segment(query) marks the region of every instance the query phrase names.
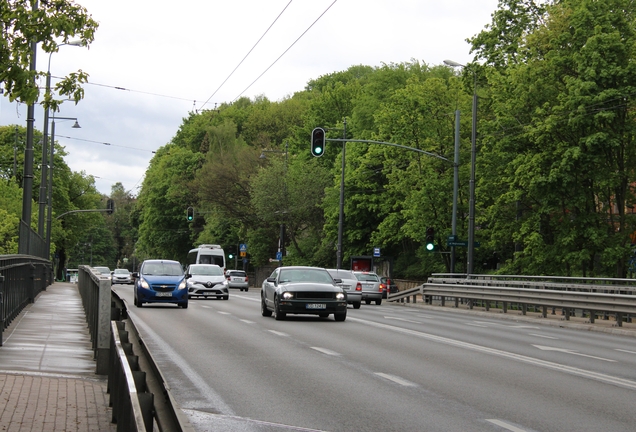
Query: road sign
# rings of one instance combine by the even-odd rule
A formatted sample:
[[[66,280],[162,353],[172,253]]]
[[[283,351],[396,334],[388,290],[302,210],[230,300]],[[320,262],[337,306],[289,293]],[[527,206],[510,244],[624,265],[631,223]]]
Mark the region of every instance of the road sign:
[[[281,259],[282,261],[282,252],[280,251],[279,250],[276,254],[276,260],[280,261]]]
[[[240,254],[241,257],[246,257],[246,253],[245,251],[241,251]]]
[[[380,248],[374,248],[373,251],[373,255],[374,257],[378,257],[382,256],[380,254]]]
[[[240,244],[239,247],[239,251],[242,252],[246,252],[247,250],[247,244]]]
[[[450,242],[460,241],[459,240],[459,239],[457,235],[451,235],[447,237],[447,241]]]

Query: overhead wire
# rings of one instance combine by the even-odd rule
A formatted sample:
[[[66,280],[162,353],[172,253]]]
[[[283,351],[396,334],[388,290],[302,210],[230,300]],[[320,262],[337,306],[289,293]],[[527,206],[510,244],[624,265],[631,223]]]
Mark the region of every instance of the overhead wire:
[[[199,110],[203,108],[216,94],[223,86],[247,58],[274,25],[282,15],[292,2],[294,0],[290,0],[276,18],[270,25],[248,52],[238,64],[213,93],[199,108]]]
[[[244,93],[254,84],[290,50],[327,12],[338,0],[334,0],[322,13],[294,42],[269,66],[248,86],[235,98],[234,97],[233,102],[237,100]]]

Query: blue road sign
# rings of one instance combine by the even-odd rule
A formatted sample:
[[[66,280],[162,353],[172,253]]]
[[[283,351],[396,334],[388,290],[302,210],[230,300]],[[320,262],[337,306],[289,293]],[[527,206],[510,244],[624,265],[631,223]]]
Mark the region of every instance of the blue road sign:
[[[382,256],[380,254],[380,248],[374,248],[373,251],[373,255],[374,257],[378,257]]]
[[[242,252],[246,252],[247,250],[247,244],[240,244],[239,247],[239,251]]]

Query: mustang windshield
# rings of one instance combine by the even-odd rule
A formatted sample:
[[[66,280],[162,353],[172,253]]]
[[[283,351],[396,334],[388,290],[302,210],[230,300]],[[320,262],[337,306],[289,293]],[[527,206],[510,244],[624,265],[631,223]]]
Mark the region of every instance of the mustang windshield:
[[[280,283],[299,282],[306,282],[321,283],[334,284],[333,280],[326,270],[312,269],[294,269],[286,270],[284,269],[280,271],[279,281]]]

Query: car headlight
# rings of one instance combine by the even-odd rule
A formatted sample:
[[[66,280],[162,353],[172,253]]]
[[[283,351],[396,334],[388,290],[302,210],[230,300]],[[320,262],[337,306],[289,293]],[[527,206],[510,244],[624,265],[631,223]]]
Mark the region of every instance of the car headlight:
[[[185,279],[181,281],[178,287],[178,290],[181,290],[186,288],[187,284],[186,280]]]
[[[142,288],[146,289],[150,289],[150,287],[148,283],[147,283],[144,278],[140,279],[140,284]]]
[[[289,292],[284,292],[282,295],[283,299],[288,300],[293,298],[294,297],[293,293]]]
[[[336,295],[336,299],[339,300],[344,300],[345,298],[345,294],[343,293],[337,293]]]

